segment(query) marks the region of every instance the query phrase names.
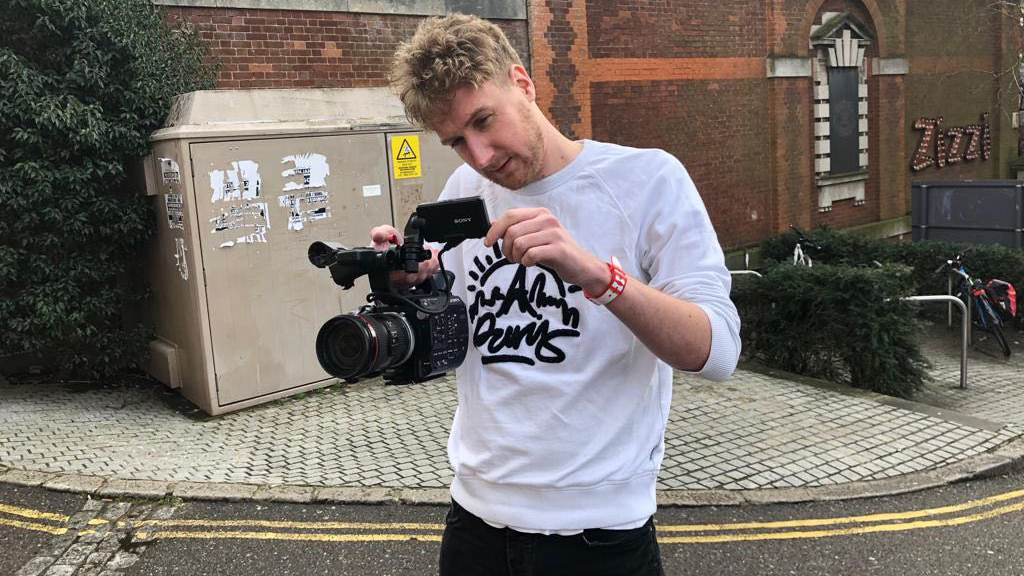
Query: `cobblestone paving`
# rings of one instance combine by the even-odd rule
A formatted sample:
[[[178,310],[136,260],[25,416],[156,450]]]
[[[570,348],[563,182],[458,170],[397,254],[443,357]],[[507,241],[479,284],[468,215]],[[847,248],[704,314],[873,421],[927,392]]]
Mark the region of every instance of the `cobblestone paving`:
[[[928,328],[929,337],[922,340],[924,351],[933,364],[930,373],[933,379],[919,396],[918,401],[968,414],[996,422],[1024,428],[1024,335],[1014,330],[1007,330],[1007,336],[1012,352],[1010,359],[1005,359],[994,342],[983,340],[987,336],[981,333],[975,346],[969,349],[968,360],[968,389],[960,389],[960,339],[958,330],[946,330],[942,325],[933,325]]]
[[[747,371],[728,383],[713,383],[696,380],[677,383],[670,425],[666,433],[666,457],[659,483],[662,488],[718,488],[733,489],[816,486],[885,478],[945,465],[988,450],[1021,434],[1011,429],[987,432],[906,409],[886,406],[869,399],[857,398]]]
[[[61,386],[0,386],[0,436],[11,440],[0,445],[0,462],[20,469],[74,472],[123,478],[176,481],[404,487],[408,486],[445,487],[450,479],[445,444],[455,401],[454,385],[434,383],[416,386],[394,387],[373,383],[341,387],[201,421],[186,416],[163,401],[164,392],[158,388],[129,390],[103,389],[74,393]]]
[[[79,512],[69,518],[66,532],[55,537],[47,549],[21,567],[13,576],[119,576],[125,574],[119,570],[128,568],[137,562],[140,556],[152,540],[152,536],[136,530],[147,520],[163,520],[171,517],[174,511],[173,507],[147,503],[114,502],[109,500],[90,499]]]
[[[395,388],[374,382],[340,386],[215,418],[193,418],[160,387],[80,390],[58,385],[18,386],[0,382],[0,463],[24,470],[68,472],[131,479],[335,486],[446,487],[451,479],[444,447],[457,397],[451,379]],[[1010,426],[997,432],[976,429],[928,415],[740,369],[730,382],[714,383],[678,376],[675,387],[659,489],[805,487],[884,478],[944,465],[984,452],[1021,434],[1021,430]]]

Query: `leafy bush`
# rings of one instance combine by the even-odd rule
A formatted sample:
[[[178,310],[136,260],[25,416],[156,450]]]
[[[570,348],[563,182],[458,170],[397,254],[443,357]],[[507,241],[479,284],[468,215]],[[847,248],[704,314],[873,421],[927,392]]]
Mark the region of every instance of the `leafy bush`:
[[[848,384],[852,386],[903,398],[910,398],[924,384],[926,362],[916,342],[915,307],[897,299],[911,294],[911,270],[905,266],[865,267],[846,267],[815,264],[813,268],[780,264],[766,269],[763,278],[741,278],[735,282],[732,295],[742,318],[742,335],[745,354],[750,358],[779,369]]]
[[[814,261],[836,265],[854,266],[871,263],[873,260],[884,261],[890,247],[897,243],[855,236],[834,231],[828,228],[820,228],[806,235],[821,246],[821,250],[807,249],[807,253]],[[766,238],[761,245],[761,254],[764,259],[777,262],[790,261],[797,238],[795,232],[788,232],[780,236]]]
[[[1018,310],[1024,303],[1024,250],[994,245],[973,245],[931,241],[909,243],[859,237],[823,228],[810,235],[821,247],[819,251],[812,250],[807,251],[815,263],[849,266],[871,266],[873,262],[896,263],[911,267],[911,288],[914,294],[946,294],[946,276],[934,274],[935,269],[959,252],[965,252],[965,267],[972,276],[988,280],[996,278],[1012,283],[1018,288]],[[762,256],[768,262],[790,260],[797,238],[793,232],[767,239],[761,244]],[[933,307],[925,310],[941,310],[941,307]]]
[[[173,95],[213,86],[213,77],[196,34],[187,29],[172,29],[164,24],[163,15],[147,0],[8,0],[0,24],[0,355],[45,350],[55,365],[75,374],[96,377],[131,368],[143,360],[151,331],[141,323],[126,321],[123,312],[146,294],[130,269],[140,258],[140,248],[155,226],[147,200],[136,189],[126,190],[126,165],[148,152],[148,135],[162,124]]]

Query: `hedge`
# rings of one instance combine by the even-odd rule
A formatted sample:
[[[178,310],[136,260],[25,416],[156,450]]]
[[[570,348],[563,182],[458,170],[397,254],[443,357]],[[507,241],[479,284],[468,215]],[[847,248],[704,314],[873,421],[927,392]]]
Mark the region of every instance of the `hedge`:
[[[855,267],[816,264],[812,268],[782,264],[765,268],[763,278],[745,277],[735,279],[732,295],[742,318],[742,339],[746,357],[779,369],[834,381],[902,398],[909,398],[922,387],[927,363],[916,342],[916,308],[898,299],[912,293],[912,273],[906,266]]]
[[[971,245],[934,241],[912,242],[896,242],[888,240],[863,238],[823,228],[808,235],[821,246],[820,250],[809,249],[807,253],[815,263],[849,266],[872,266],[876,262],[902,264],[911,267],[911,285],[914,294],[946,294],[946,276],[934,274],[935,269],[958,253],[965,253],[965,267],[972,276],[988,280],[996,278],[1009,282],[1018,288],[1018,310],[1024,302],[1024,250],[994,245]],[[795,233],[788,233],[782,236],[766,239],[761,245],[761,256],[770,264],[775,261],[790,261],[796,241]]]
[[[44,352],[50,366],[77,377],[100,377],[137,367],[144,358],[152,330],[143,323],[126,319],[125,311],[145,297],[147,291],[132,268],[156,223],[148,203],[139,190],[126,185],[126,166],[148,153],[148,135],[162,124],[173,95],[213,86],[212,69],[204,62],[205,52],[196,34],[188,28],[166,26],[163,13],[146,0],[10,0],[0,21],[0,356],[26,352]]]

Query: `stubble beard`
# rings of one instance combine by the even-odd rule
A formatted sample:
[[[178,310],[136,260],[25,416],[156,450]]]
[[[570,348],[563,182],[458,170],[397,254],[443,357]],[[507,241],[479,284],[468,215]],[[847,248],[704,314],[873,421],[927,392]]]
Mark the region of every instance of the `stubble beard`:
[[[535,181],[540,179],[545,148],[541,129],[539,125],[529,113],[529,109],[524,107],[520,112],[523,123],[526,128],[528,144],[528,157],[517,156],[510,158],[510,161],[519,162],[523,164],[522,170],[509,174],[505,179],[493,174],[484,174],[488,179],[497,184],[511,190],[518,190]]]

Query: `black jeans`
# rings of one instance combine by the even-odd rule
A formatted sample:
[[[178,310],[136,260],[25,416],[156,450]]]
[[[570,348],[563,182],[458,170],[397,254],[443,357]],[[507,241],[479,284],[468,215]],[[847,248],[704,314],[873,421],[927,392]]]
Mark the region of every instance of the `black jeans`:
[[[507,528],[501,529],[494,528],[453,501],[446,518],[446,526],[442,539],[440,557],[440,576],[664,576],[652,517],[643,527],[630,530],[610,530],[594,529],[572,536],[545,535],[522,533]]]

